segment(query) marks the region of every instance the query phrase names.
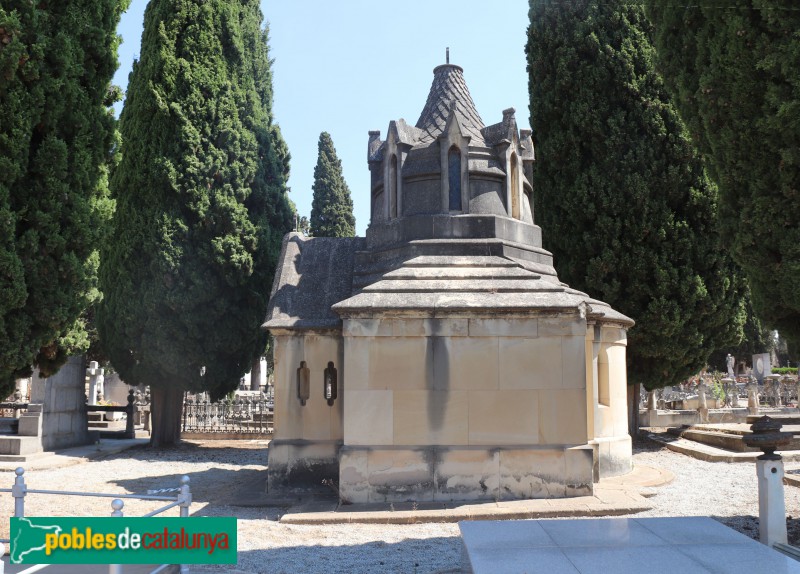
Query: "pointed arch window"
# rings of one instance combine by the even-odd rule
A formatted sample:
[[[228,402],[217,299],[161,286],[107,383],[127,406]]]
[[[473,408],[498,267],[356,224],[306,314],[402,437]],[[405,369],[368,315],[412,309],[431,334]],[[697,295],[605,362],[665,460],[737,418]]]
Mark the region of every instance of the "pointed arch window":
[[[452,146],[448,153],[448,172],[449,194],[449,211],[462,211],[461,180],[461,153],[458,147]]]
[[[392,219],[398,217],[397,208],[398,204],[397,193],[397,159],[396,155],[392,155],[390,162],[389,177],[389,218]]]

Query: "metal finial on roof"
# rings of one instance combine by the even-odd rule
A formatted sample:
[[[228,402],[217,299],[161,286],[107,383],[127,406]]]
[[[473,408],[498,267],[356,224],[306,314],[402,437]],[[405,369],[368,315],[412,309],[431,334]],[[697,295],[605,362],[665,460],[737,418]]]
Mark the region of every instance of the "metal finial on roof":
[[[446,64],[449,64],[449,47],[447,47],[446,50]]]

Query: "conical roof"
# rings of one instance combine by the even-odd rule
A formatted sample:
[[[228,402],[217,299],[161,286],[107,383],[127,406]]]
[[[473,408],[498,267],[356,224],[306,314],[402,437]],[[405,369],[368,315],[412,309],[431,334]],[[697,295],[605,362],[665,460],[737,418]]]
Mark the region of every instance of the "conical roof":
[[[476,109],[463,76],[463,69],[457,65],[445,64],[434,68],[434,77],[425,106],[415,126],[424,132],[420,143],[430,143],[443,133],[452,110],[454,110],[464,135],[472,136],[472,144],[480,144],[484,141],[481,132],[485,125]]]

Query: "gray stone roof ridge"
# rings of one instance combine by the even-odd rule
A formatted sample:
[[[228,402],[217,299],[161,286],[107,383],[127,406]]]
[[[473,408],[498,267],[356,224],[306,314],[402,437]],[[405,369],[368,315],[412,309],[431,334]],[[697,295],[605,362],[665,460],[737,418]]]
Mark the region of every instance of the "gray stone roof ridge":
[[[293,231],[285,236],[273,284],[265,322],[262,328],[271,329],[317,329],[324,330],[341,328],[341,319],[330,309],[333,304],[351,296],[355,252],[365,249],[366,243],[365,238],[309,238]]]

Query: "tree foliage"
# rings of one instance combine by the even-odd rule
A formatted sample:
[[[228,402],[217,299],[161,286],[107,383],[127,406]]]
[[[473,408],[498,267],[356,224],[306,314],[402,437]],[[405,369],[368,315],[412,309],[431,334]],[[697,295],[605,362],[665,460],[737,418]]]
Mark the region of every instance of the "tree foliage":
[[[659,53],[658,65],[694,140],[710,166],[710,174],[720,188],[720,221],[735,259],[742,265],[749,281],[755,311],[767,323],[796,344],[800,344],[800,174],[800,15],[795,1],[727,0],[723,2],[704,2],[680,7],[671,3],[653,4],[647,9],[656,29],[654,41]]]
[[[648,389],[674,384],[704,366],[711,351],[739,339],[744,318],[737,269],[725,252],[716,222],[716,195],[653,66],[654,53],[642,7],[621,1],[577,0],[570,2],[531,0],[527,49],[531,115],[538,160],[534,170],[535,200],[546,247],[552,251],[561,280],[610,304],[637,321],[628,338],[628,375],[631,382],[644,384]]]
[[[106,177],[114,152],[116,123],[110,108],[116,93],[109,84],[117,67],[117,23],[130,0],[94,0],[40,3],[27,0],[4,0],[0,5],[0,396],[5,397],[17,377],[30,375],[31,366],[38,365],[44,376],[55,373],[69,354],[88,348],[84,310],[100,296],[97,287],[98,246],[112,211]]]
[[[134,64],[119,125],[123,138],[122,158],[110,184],[117,202],[112,240],[102,252],[101,283],[105,298],[97,313],[100,333],[113,365],[127,383],[153,385],[154,417],[153,445],[168,443],[178,439],[181,396],[184,390],[207,390],[216,399],[236,388],[241,377],[266,349],[266,333],[260,331],[282,238],[292,224],[286,189],[289,154],[272,116],[272,81],[266,30],[261,28],[262,17],[257,0],[151,0],[146,10],[140,60]]]
[[[350,191],[343,177],[341,163],[337,155],[330,135],[326,132],[321,132],[318,144],[318,159],[314,172],[313,197],[310,221],[310,233],[316,237],[355,237],[355,219],[353,213],[353,204]]]

